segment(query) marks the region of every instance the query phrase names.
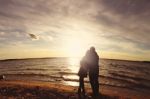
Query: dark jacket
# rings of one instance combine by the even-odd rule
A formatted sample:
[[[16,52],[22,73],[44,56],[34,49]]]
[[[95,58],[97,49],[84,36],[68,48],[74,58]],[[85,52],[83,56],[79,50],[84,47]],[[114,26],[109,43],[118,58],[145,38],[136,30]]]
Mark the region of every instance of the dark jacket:
[[[80,68],[78,74],[80,77],[87,77],[87,70],[88,72],[87,68],[87,64],[84,59],[84,57],[80,62]]]

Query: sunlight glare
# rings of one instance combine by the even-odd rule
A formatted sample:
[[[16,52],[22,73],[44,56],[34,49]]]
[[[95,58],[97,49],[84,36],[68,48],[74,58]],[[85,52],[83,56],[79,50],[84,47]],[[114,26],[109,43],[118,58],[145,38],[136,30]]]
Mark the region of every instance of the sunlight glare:
[[[68,56],[73,57],[79,57],[83,56],[84,52],[85,52],[84,45],[83,43],[78,40],[77,41],[75,40],[70,40],[70,42],[68,42],[67,46],[67,50]]]
[[[93,45],[95,40],[94,39],[94,35],[92,35],[91,31],[90,31],[87,29],[88,25],[87,23],[76,21],[78,20],[73,21],[75,20],[69,20],[67,21],[71,23],[68,23],[72,25],[71,26],[70,28],[64,28],[64,30],[63,30],[66,35],[68,35],[68,37],[66,37],[64,42],[63,42],[62,46],[65,51],[65,53],[68,55],[66,56],[73,57],[81,57],[85,54],[86,50],[90,47],[89,46]]]
[[[69,58],[68,61],[69,64],[68,69],[72,70],[70,71],[76,73],[77,73],[79,69],[79,65],[80,61],[81,58]]]

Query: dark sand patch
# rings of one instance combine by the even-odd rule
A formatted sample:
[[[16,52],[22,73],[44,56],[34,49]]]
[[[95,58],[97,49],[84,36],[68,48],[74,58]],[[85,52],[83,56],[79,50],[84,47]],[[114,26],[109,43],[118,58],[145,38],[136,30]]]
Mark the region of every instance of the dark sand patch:
[[[46,82],[42,82],[24,81],[0,81],[0,99],[79,99],[79,95],[77,93],[77,87],[69,86],[65,85],[57,84]],[[134,94],[132,95],[128,95],[128,93],[122,93],[120,90],[120,93],[115,92],[111,89],[112,90],[105,90],[104,87],[99,98],[100,99],[150,99],[149,97],[143,98],[141,98],[145,96],[139,95],[135,96]],[[87,95],[83,98],[83,96],[82,95],[82,99],[88,99],[92,99],[91,95],[91,91],[88,87],[87,90]]]

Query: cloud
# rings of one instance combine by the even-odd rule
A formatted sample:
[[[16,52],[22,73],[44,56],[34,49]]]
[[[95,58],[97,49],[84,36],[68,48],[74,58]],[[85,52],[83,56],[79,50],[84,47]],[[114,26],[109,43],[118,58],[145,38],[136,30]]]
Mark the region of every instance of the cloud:
[[[6,34],[4,32],[0,32],[0,36],[2,36]]]
[[[53,37],[51,36],[41,36],[40,38],[45,41],[53,41]]]
[[[50,48],[57,46],[58,49],[63,42],[67,41],[73,37],[77,38],[81,38],[91,44],[94,43],[97,48],[102,49],[106,51],[110,51],[110,49],[117,52],[117,51],[129,53],[138,52],[144,52],[150,50],[150,42],[149,44],[150,36],[150,22],[149,18],[150,14],[149,10],[150,8],[150,1],[148,0],[89,0],[45,0],[32,0],[28,1],[14,0],[0,0],[0,42],[1,42],[0,46],[3,47],[12,43],[21,42],[25,44],[36,46],[40,46],[46,48],[50,44]],[[124,47],[121,45],[129,46],[132,50]],[[36,42],[29,41],[29,36],[32,40],[36,40]],[[90,38],[94,38],[94,42],[92,39]]]
[[[32,40],[38,40],[40,38],[34,34],[29,33],[29,37],[30,36]]]

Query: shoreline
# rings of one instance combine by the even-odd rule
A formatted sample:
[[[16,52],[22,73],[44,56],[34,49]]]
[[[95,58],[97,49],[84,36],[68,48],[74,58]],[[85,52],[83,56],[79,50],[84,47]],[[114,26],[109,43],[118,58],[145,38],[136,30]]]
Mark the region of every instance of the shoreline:
[[[32,81],[31,81],[13,80],[2,80],[4,81],[0,81],[0,98],[5,99],[9,98],[14,99],[23,97],[26,99],[26,98],[37,99],[42,99],[43,96],[44,97],[49,97],[45,99],[55,99],[55,98],[62,99],[78,99],[78,96],[77,91],[78,87],[71,86],[67,85],[58,84],[51,82]],[[130,91],[126,89],[113,87],[105,86],[103,85],[99,87],[101,88],[100,90],[101,98],[104,99],[150,99],[150,95],[149,94],[139,93],[141,92]],[[86,86],[87,99],[92,99],[91,96],[91,89],[87,87]],[[46,98],[43,98],[44,99]]]
[[[32,57],[34,58],[30,57],[26,57],[28,58],[12,58],[0,59],[0,61],[7,61],[20,60],[24,60],[37,59],[50,59],[63,58],[81,58],[79,57],[34,57],[36,58]],[[136,62],[141,62],[150,63],[150,60],[136,60],[124,59],[110,58],[101,58],[99,59],[106,60],[112,60],[123,61]]]

